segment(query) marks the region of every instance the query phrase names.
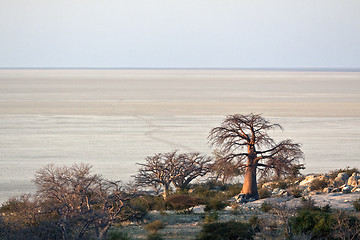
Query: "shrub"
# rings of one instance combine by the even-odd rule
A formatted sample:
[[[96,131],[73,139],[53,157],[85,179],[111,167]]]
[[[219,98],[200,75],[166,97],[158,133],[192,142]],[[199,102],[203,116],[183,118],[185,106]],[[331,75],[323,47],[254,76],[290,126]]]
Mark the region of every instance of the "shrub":
[[[319,209],[315,204],[315,199],[314,201],[311,197],[307,198],[303,197],[301,199],[301,210],[319,210]]]
[[[275,184],[275,188],[286,189],[288,186],[286,182],[284,181],[277,181]]]
[[[218,213],[214,212],[208,212],[210,213],[206,213],[204,218],[204,222],[207,223],[212,223],[216,222],[219,218],[219,217]]]
[[[164,201],[162,197],[156,196],[146,195],[145,195],[131,199],[130,204],[135,207],[138,208],[144,209],[147,211],[156,210],[160,210],[158,211],[164,210]]]
[[[220,197],[216,197],[208,199],[207,200],[204,210],[207,211],[216,211],[224,209],[228,204]]]
[[[272,205],[270,203],[264,202],[261,204],[261,210],[264,212],[268,212],[272,209]]]
[[[357,212],[358,211],[359,213],[360,209],[360,198],[357,199],[353,201],[353,205]]]
[[[317,178],[312,181],[310,185],[310,189],[311,191],[324,189],[324,188],[328,187],[329,183],[329,181],[327,179],[323,178],[319,179]]]
[[[199,203],[199,200],[195,197],[185,194],[174,194],[170,196],[169,196],[166,201],[165,200],[166,205],[170,207],[170,209],[178,210],[185,210],[195,206]]]
[[[128,236],[129,235],[120,231],[110,231],[108,234],[107,238],[105,239],[110,240],[130,240],[132,239]]]
[[[329,213],[324,212],[320,211],[316,211],[302,210],[296,216],[291,219],[290,223],[294,232],[299,235],[306,234],[313,236],[312,239],[316,239],[328,237],[330,236],[334,226],[334,220],[333,216]]]
[[[156,234],[159,230],[164,228],[165,226],[165,224],[160,220],[156,220],[144,226],[144,229],[148,231],[151,234]]]
[[[242,189],[242,185],[238,183],[234,184],[232,184],[227,186],[228,197],[231,197],[236,195],[240,193]]]
[[[197,240],[221,240],[226,239],[230,240],[245,239],[252,239],[255,234],[255,233],[251,225],[252,224],[246,223],[233,221],[230,221],[226,222],[221,222],[217,223],[205,224],[202,229],[197,238]]]
[[[268,189],[264,187],[265,188],[262,188],[258,190],[259,198],[260,199],[268,198],[271,197],[271,191]]]
[[[302,196],[303,190],[301,188],[297,187],[290,187],[292,188],[288,188],[287,190],[294,198],[298,198]]]

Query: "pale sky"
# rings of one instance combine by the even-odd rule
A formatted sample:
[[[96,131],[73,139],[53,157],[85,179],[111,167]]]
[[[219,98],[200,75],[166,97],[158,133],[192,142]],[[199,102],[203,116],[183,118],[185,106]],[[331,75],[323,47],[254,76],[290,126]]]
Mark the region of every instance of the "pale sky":
[[[0,68],[26,67],[69,68],[189,68],[360,68],[360,0],[0,0]]]

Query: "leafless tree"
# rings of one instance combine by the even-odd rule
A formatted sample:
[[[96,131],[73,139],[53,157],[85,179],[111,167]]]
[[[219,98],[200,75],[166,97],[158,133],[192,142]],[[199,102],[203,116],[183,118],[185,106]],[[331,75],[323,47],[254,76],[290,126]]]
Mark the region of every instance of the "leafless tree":
[[[257,180],[258,171],[263,176],[273,173],[279,176],[288,174],[294,165],[298,164],[299,160],[303,159],[303,153],[300,148],[300,144],[297,144],[288,139],[283,141],[277,142],[268,135],[268,131],[278,128],[283,129],[279,124],[272,124],[260,115],[254,113],[246,115],[237,114],[227,116],[220,127],[216,127],[211,130],[209,135],[209,139],[212,145],[218,147],[220,152],[224,153],[223,161],[236,161],[238,169],[245,172],[244,181],[242,192],[248,198],[258,199]]]
[[[210,171],[210,164],[211,158],[202,155],[198,153],[192,153],[178,154],[177,151],[166,153],[160,153],[153,156],[147,156],[145,164],[138,163],[141,167],[138,173],[135,177],[137,183],[142,186],[151,186],[156,187],[160,184],[163,188],[163,196],[165,200],[169,193],[172,183],[175,187],[182,188],[187,187],[191,181],[198,177],[203,176]]]
[[[203,177],[211,171],[211,166],[212,158],[203,155],[199,153],[185,153],[179,155],[176,161],[176,167],[175,176],[173,182],[174,186],[178,189],[185,189],[189,187],[190,182],[199,177]]]
[[[62,229],[63,235],[63,239],[84,239],[90,229],[95,229],[96,234],[99,239],[105,238],[107,231],[111,226],[120,216],[120,214],[128,199],[128,195],[123,192],[118,182],[112,182],[105,180],[96,174],[91,174],[91,166],[83,164],[77,165],[76,164],[71,167],[56,167],[52,165],[47,166],[37,172],[34,181],[37,187],[38,198],[42,200],[42,212],[59,216],[59,224]]]

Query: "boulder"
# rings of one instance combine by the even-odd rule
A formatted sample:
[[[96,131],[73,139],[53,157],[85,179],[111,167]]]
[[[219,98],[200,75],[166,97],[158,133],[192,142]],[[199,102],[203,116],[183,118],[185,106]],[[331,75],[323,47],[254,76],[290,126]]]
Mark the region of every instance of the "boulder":
[[[333,188],[329,187],[327,187],[323,189],[323,193],[326,193],[327,194],[332,192]]]
[[[342,193],[345,194],[351,193],[351,190],[354,188],[352,186],[348,185],[344,186],[342,189]]]
[[[334,180],[334,181],[333,185],[337,187],[341,186],[342,185],[346,184],[349,178],[349,175],[346,173],[342,172],[341,173],[340,172]]]
[[[199,205],[192,208],[193,213],[204,213],[205,211],[204,212],[205,206],[206,205]]]
[[[306,176],[304,180],[302,180],[299,184],[299,186],[309,186],[313,180],[314,181],[318,176],[319,175],[312,175],[314,174]]]
[[[354,187],[358,187],[356,186],[360,185],[360,174],[358,173],[354,173],[348,178],[347,185],[349,185]]]

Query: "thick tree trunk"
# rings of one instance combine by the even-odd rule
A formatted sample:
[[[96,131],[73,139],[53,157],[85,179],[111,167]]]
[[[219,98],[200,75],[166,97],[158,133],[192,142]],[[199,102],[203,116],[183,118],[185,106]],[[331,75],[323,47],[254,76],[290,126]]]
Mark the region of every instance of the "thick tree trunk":
[[[169,193],[169,186],[168,185],[164,185],[164,189],[163,196],[164,200],[166,200]]]
[[[247,199],[252,198],[257,200],[259,198],[257,186],[256,171],[256,165],[249,165],[251,166],[247,166],[245,171],[244,182],[241,193],[244,194]]]

